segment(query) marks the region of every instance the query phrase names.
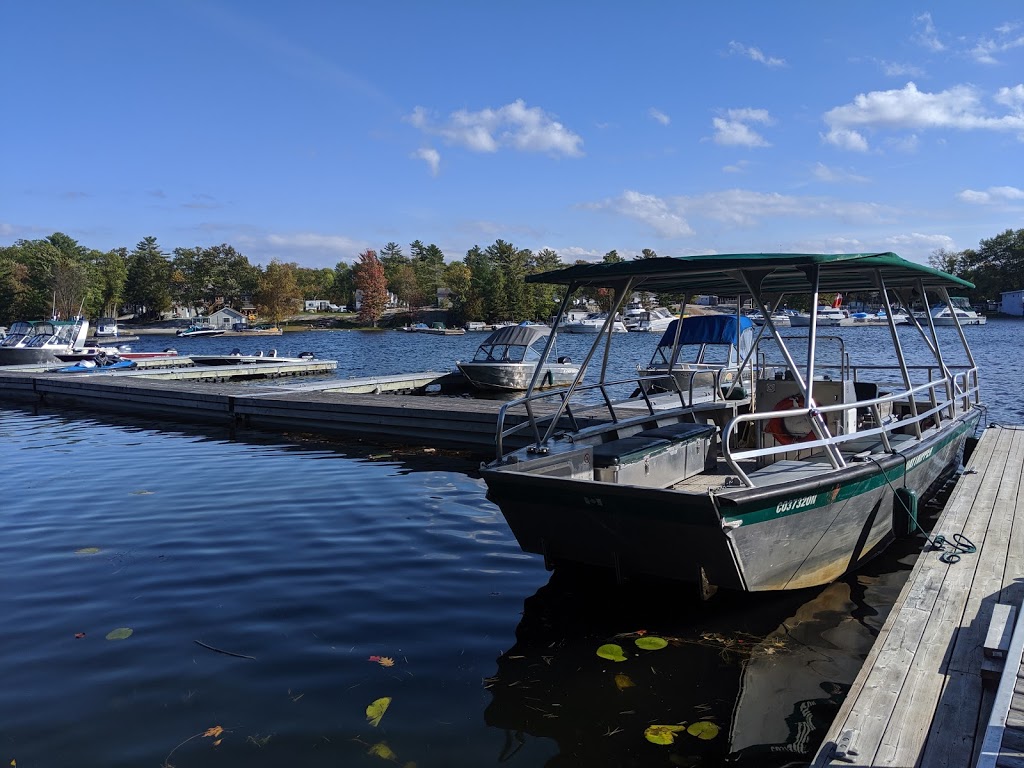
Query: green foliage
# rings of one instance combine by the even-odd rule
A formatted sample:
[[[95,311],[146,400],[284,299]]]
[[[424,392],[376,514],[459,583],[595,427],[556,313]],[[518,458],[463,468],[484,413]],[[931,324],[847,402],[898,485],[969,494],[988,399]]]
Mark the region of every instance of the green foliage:
[[[157,317],[159,313],[170,309],[172,302],[170,289],[172,270],[171,263],[158,245],[155,237],[147,236],[137,244],[134,250],[129,254],[125,289],[125,303],[133,308],[139,316]]]
[[[269,318],[278,323],[286,316],[293,313],[299,305],[302,295],[296,278],[297,266],[293,263],[283,263],[275,259],[270,262],[260,279],[254,298],[257,309],[261,316]]]

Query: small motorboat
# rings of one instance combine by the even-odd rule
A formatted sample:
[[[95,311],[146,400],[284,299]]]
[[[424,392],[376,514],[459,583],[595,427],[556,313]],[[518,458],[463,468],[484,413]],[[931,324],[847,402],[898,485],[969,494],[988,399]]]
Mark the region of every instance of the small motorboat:
[[[219,336],[224,334],[226,330],[206,325],[190,325],[190,326],[177,332],[176,335],[179,337],[204,337]]]
[[[525,324],[502,327],[486,337],[479,347],[472,361],[456,363],[457,367],[474,387],[483,390],[516,391],[526,390],[535,376],[542,353],[542,343],[550,336],[551,330],[547,325]],[[538,380],[537,388],[565,386],[571,383],[579,372],[580,365],[574,365],[568,357],[557,357],[556,362],[543,365]]]
[[[59,373],[89,373],[132,369],[137,367],[137,363],[132,360],[123,359],[117,354],[108,355],[102,349],[89,359],[81,359],[69,366],[56,369]]]

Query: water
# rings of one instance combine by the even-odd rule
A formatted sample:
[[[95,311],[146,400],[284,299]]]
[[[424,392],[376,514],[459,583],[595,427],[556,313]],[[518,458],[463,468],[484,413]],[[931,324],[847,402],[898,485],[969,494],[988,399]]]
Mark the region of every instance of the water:
[[[0,677],[0,761],[25,766],[133,766],[374,765],[460,766],[787,765],[812,755],[908,573],[917,549],[911,541],[892,547],[859,574],[825,588],[775,596],[724,595],[702,605],[685,589],[656,583],[616,587],[601,574],[548,574],[537,557],[522,554],[475,472],[476,460],[460,453],[296,439],[1,406],[0,453],[7,488],[0,516],[0,613],[4,618]],[[471,356],[483,336],[437,337],[386,332],[308,332],[271,340],[283,355],[307,350],[339,360],[340,377],[443,369]],[[967,331],[979,363],[990,420],[1015,424],[1024,420],[1024,397],[1015,367],[1003,365],[1024,325],[998,321]],[[707,741],[683,733],[668,747],[645,741],[646,726],[702,720],[716,724],[720,733]],[[631,334],[615,338],[621,372],[647,358],[656,338]],[[181,353],[229,351],[249,339],[174,340]],[[882,329],[841,329],[853,353],[888,334]],[[392,700],[377,728],[367,722],[366,707],[383,696]],[[628,658],[619,664],[597,657],[597,647],[619,643]],[[634,642],[643,633],[668,639],[665,649],[643,652]],[[581,359],[587,339],[566,339],[559,352]],[[134,631],[126,640],[106,640],[106,634],[124,626]],[[136,349],[168,347],[165,337],[135,343]]]

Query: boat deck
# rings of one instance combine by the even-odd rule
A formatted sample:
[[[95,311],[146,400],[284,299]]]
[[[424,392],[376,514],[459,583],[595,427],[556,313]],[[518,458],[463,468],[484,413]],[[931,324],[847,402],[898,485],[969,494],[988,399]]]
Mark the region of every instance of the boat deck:
[[[812,764],[819,768],[826,766],[1024,766],[1024,672],[1021,668],[1024,628],[1022,624],[1000,651],[989,637],[1001,634],[992,618],[1021,612],[1024,584],[1024,428],[992,427],[984,433],[933,531],[951,541],[956,534],[967,537],[978,549],[943,561],[944,553],[929,547],[923,551]],[[985,679],[1001,654],[1005,659],[1000,688],[985,686]]]

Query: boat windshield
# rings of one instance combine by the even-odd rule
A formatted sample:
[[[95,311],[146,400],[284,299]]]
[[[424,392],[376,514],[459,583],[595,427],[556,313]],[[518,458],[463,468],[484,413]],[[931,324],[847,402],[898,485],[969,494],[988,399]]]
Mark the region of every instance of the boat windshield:
[[[535,360],[540,358],[536,351],[521,345],[500,344],[498,345],[482,345],[478,350],[473,360],[475,362],[521,362],[525,359]]]

